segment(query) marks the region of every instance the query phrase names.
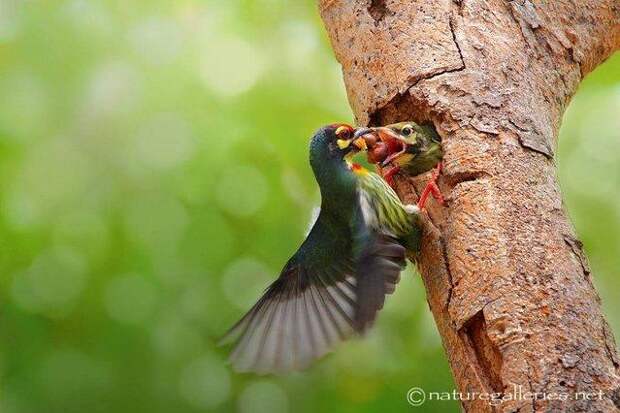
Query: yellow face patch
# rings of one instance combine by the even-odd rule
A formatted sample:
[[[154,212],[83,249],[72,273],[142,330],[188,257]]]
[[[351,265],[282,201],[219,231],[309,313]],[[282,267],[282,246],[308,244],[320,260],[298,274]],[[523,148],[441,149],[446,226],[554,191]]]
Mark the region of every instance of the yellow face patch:
[[[398,157],[393,161],[400,166],[405,165],[411,162],[415,156],[414,154],[405,154]]]
[[[338,139],[337,142],[338,147],[342,150],[347,148],[350,146],[351,142],[352,141],[342,139]]]

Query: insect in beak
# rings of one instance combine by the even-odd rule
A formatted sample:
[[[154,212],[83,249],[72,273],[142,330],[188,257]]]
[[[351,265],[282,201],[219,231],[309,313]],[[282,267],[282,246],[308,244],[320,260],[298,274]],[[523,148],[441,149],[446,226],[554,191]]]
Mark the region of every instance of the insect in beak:
[[[359,138],[353,140],[353,144],[361,151],[365,151],[369,149],[368,148],[366,141],[363,137],[359,137]]]

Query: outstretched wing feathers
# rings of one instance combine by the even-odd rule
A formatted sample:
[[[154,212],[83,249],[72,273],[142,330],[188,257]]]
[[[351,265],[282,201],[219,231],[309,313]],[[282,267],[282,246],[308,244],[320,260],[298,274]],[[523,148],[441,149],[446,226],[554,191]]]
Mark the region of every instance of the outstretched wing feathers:
[[[404,249],[395,239],[380,234],[365,225],[360,210],[352,223],[338,221],[322,211],[306,240],[284,268],[279,278],[268,287],[263,295],[241,320],[234,325],[219,343],[226,344],[235,343],[229,360],[237,371],[252,371],[260,374],[271,373],[282,373],[307,367],[311,362],[327,353],[339,343],[357,332],[362,334],[370,326],[383,306],[385,295],[393,292],[405,259]]]
[[[369,240],[365,243],[365,247],[361,252],[358,262],[357,277],[358,281],[357,296],[355,311],[355,330],[364,334],[371,326],[376,318],[377,312],[383,308],[386,295],[394,292],[395,286],[400,279],[400,273],[406,264],[405,259],[405,249],[394,239],[386,235],[373,233]]]

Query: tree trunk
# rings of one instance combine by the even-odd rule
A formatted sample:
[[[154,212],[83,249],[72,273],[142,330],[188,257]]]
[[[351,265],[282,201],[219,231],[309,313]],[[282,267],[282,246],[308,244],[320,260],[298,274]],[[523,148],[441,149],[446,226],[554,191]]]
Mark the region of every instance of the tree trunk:
[[[620,46],[620,2],[616,0],[433,0],[322,0],[319,7],[337,57],[342,66],[350,103],[360,124],[378,125],[407,120],[434,123],[444,142],[444,171],[439,183],[449,203],[444,209],[430,201],[419,266],[427,291],[427,298],[443,341],[458,389],[464,393],[504,393],[506,401],[496,406],[479,399],[462,402],[466,412],[507,411],[620,411],[620,366],[613,335],[601,312],[600,299],[593,285],[588,263],[564,209],[556,175],[554,149],[562,114],[581,79]],[[411,203],[429,175],[413,178],[397,176],[398,195]],[[555,394],[570,400],[548,400]]]

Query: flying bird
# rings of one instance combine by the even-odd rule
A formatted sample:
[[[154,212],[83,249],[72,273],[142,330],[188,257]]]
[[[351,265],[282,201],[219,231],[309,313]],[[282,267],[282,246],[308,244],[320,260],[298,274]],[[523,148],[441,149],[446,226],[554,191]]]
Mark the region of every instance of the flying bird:
[[[230,360],[234,370],[260,373],[283,373],[304,368],[333,349],[338,343],[356,334],[363,334],[371,327],[388,294],[392,294],[406,264],[406,249],[418,251],[420,239],[420,215],[418,206],[402,204],[395,192],[380,176],[352,162],[352,157],[364,147],[353,127],[345,124],[334,124],[319,129],[310,141],[310,163],[321,193],[321,210],[313,227],[299,248],[286,264],[278,277],[266,290],[257,303],[222,337],[221,344],[233,344]]]

